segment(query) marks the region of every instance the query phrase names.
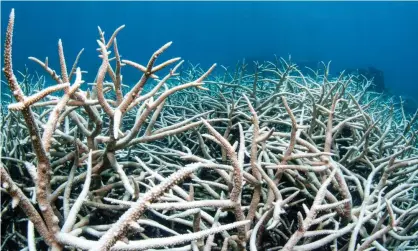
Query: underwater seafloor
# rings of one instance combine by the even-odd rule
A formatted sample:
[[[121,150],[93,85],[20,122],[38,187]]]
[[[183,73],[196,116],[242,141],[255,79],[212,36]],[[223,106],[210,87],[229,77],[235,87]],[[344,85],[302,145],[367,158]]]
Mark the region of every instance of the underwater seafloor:
[[[4,76],[10,91],[2,91],[1,137],[1,250],[100,250],[349,250],[418,250],[418,183],[417,112],[407,113],[399,99],[374,91],[373,81],[362,75],[344,72],[337,76],[329,75],[330,63],[322,63],[318,69],[302,68],[285,58],[262,62],[241,62],[229,69],[216,65],[205,69],[177,58],[165,59],[164,54],[171,44],[167,43],[151,54],[146,66],[121,58],[122,49],[117,46],[117,34],[125,27],[120,27],[112,35],[100,33],[97,42],[100,65],[98,69],[80,69],[77,62],[83,60],[82,51],[73,63],[65,59],[65,49],[60,40],[56,56],[60,62],[59,69],[51,69],[47,61],[29,58],[38,64],[38,74],[30,74],[26,69],[13,69],[12,45],[14,13],[12,9],[5,38]],[[125,83],[122,76],[124,69],[129,67],[137,69],[138,83]],[[93,83],[84,82],[83,75],[84,70],[98,73]]]

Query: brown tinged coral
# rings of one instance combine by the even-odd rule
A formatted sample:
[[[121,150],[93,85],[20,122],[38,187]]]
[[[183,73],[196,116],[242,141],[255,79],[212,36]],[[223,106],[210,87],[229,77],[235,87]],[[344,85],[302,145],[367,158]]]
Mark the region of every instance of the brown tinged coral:
[[[44,219],[45,219],[47,227],[52,234],[59,230],[58,225],[58,219],[53,212],[52,208],[48,201],[48,196],[50,193],[50,169],[49,165],[50,163],[43,145],[42,144],[41,139],[35,119],[30,106],[25,106],[21,111],[27,126],[34,151],[38,159],[37,174],[37,186],[36,190],[38,203]],[[10,14],[9,21],[6,33],[4,59],[4,72],[11,91],[17,101],[25,103],[26,98],[22,91],[16,78],[13,72],[12,61],[12,42],[15,14],[13,8]],[[50,244],[54,247],[60,249],[53,238]]]

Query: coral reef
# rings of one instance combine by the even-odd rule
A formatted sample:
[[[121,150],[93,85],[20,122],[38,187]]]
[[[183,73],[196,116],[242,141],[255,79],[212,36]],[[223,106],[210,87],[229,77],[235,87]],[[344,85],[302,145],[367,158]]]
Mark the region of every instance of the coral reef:
[[[12,43],[15,13],[12,9],[5,39],[4,72],[11,94],[10,99],[3,95],[2,124],[1,190],[2,196],[2,249],[9,250],[64,250],[349,250],[416,250],[418,246],[418,184],[417,113],[410,117],[390,99],[385,99],[367,91],[372,82],[350,74],[333,77],[329,75],[329,65],[304,75],[290,60],[278,59],[274,62],[258,62],[249,72],[246,63],[238,64],[234,72],[214,65],[205,71],[194,65],[187,65],[177,57],[157,64],[157,60],[172,43],[168,43],[153,53],[146,66],[121,58],[116,36],[125,26],[119,27],[107,41],[99,27],[98,49],[101,63],[94,83],[83,83],[83,71],[76,66],[82,52],[68,71],[62,42],[58,41],[59,75],[47,63],[31,57],[57,84],[45,87],[45,77],[22,73],[17,77],[12,65]],[[138,83],[124,83],[121,70],[126,67],[137,68],[140,76]]]

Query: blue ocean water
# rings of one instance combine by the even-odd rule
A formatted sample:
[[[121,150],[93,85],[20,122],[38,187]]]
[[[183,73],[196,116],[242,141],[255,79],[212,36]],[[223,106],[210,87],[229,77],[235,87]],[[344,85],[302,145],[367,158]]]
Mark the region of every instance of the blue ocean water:
[[[206,67],[214,63],[233,67],[237,61],[246,57],[247,61],[260,60],[271,60],[276,55],[286,58],[291,55],[293,61],[300,64],[315,67],[319,61],[332,61],[331,73],[336,74],[344,69],[366,68],[372,67],[384,72],[385,87],[391,94],[400,95],[414,103],[418,101],[418,83],[416,75],[418,68],[418,2],[412,2],[1,2],[1,33],[4,34],[10,9],[15,7],[16,19],[13,60],[16,69],[23,69],[26,64],[30,70],[40,70],[38,65],[28,60],[28,55],[43,59],[48,56],[51,65],[58,69],[57,42],[60,37],[63,41],[66,57],[71,63],[81,48],[85,48],[80,64],[81,68],[88,71],[88,80],[93,81],[100,62],[97,51],[98,25],[109,37],[119,25],[125,24],[126,28],[118,35],[118,44],[123,58],[145,64],[153,51],[168,41],[175,42],[163,57],[180,56],[186,60]],[[138,79],[138,73],[131,69],[131,73],[125,73],[125,81]]]

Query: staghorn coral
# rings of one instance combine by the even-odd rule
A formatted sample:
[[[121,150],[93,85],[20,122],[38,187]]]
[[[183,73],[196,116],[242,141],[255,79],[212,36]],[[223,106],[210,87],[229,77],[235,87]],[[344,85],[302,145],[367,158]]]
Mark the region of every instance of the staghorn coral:
[[[118,28],[107,42],[99,27],[99,52],[102,62],[95,81],[85,91],[81,68],[76,67],[81,51],[68,74],[62,41],[58,42],[60,76],[45,62],[33,58],[57,84],[46,88],[42,76],[31,86],[32,77],[24,72],[22,82],[16,78],[12,65],[12,45],[14,14],[12,9],[5,41],[4,73],[15,102],[7,106],[9,110],[2,117],[2,160],[1,167],[3,239],[3,248],[10,250],[20,248],[61,250],[66,249],[97,250],[183,250],[364,250],[372,248],[382,250],[413,250],[417,248],[418,226],[417,188],[418,184],[417,113],[411,117],[396,106],[394,101],[366,91],[371,82],[358,76],[342,74],[336,78],[329,76],[329,65],[304,75],[292,62],[279,59],[275,62],[256,63],[254,73],[248,73],[246,63],[238,64],[235,72],[213,73],[215,64],[205,72],[195,65],[184,66],[178,57],[156,65],[156,60],[172,43],[167,43],[153,54],[146,66],[120,58],[116,35],[125,27]],[[138,69],[142,74],[139,81],[132,85],[123,82],[122,69],[129,66]],[[164,78],[157,76],[168,67],[172,67]],[[18,217],[10,218],[14,212]],[[109,52],[113,45],[113,55]]]

